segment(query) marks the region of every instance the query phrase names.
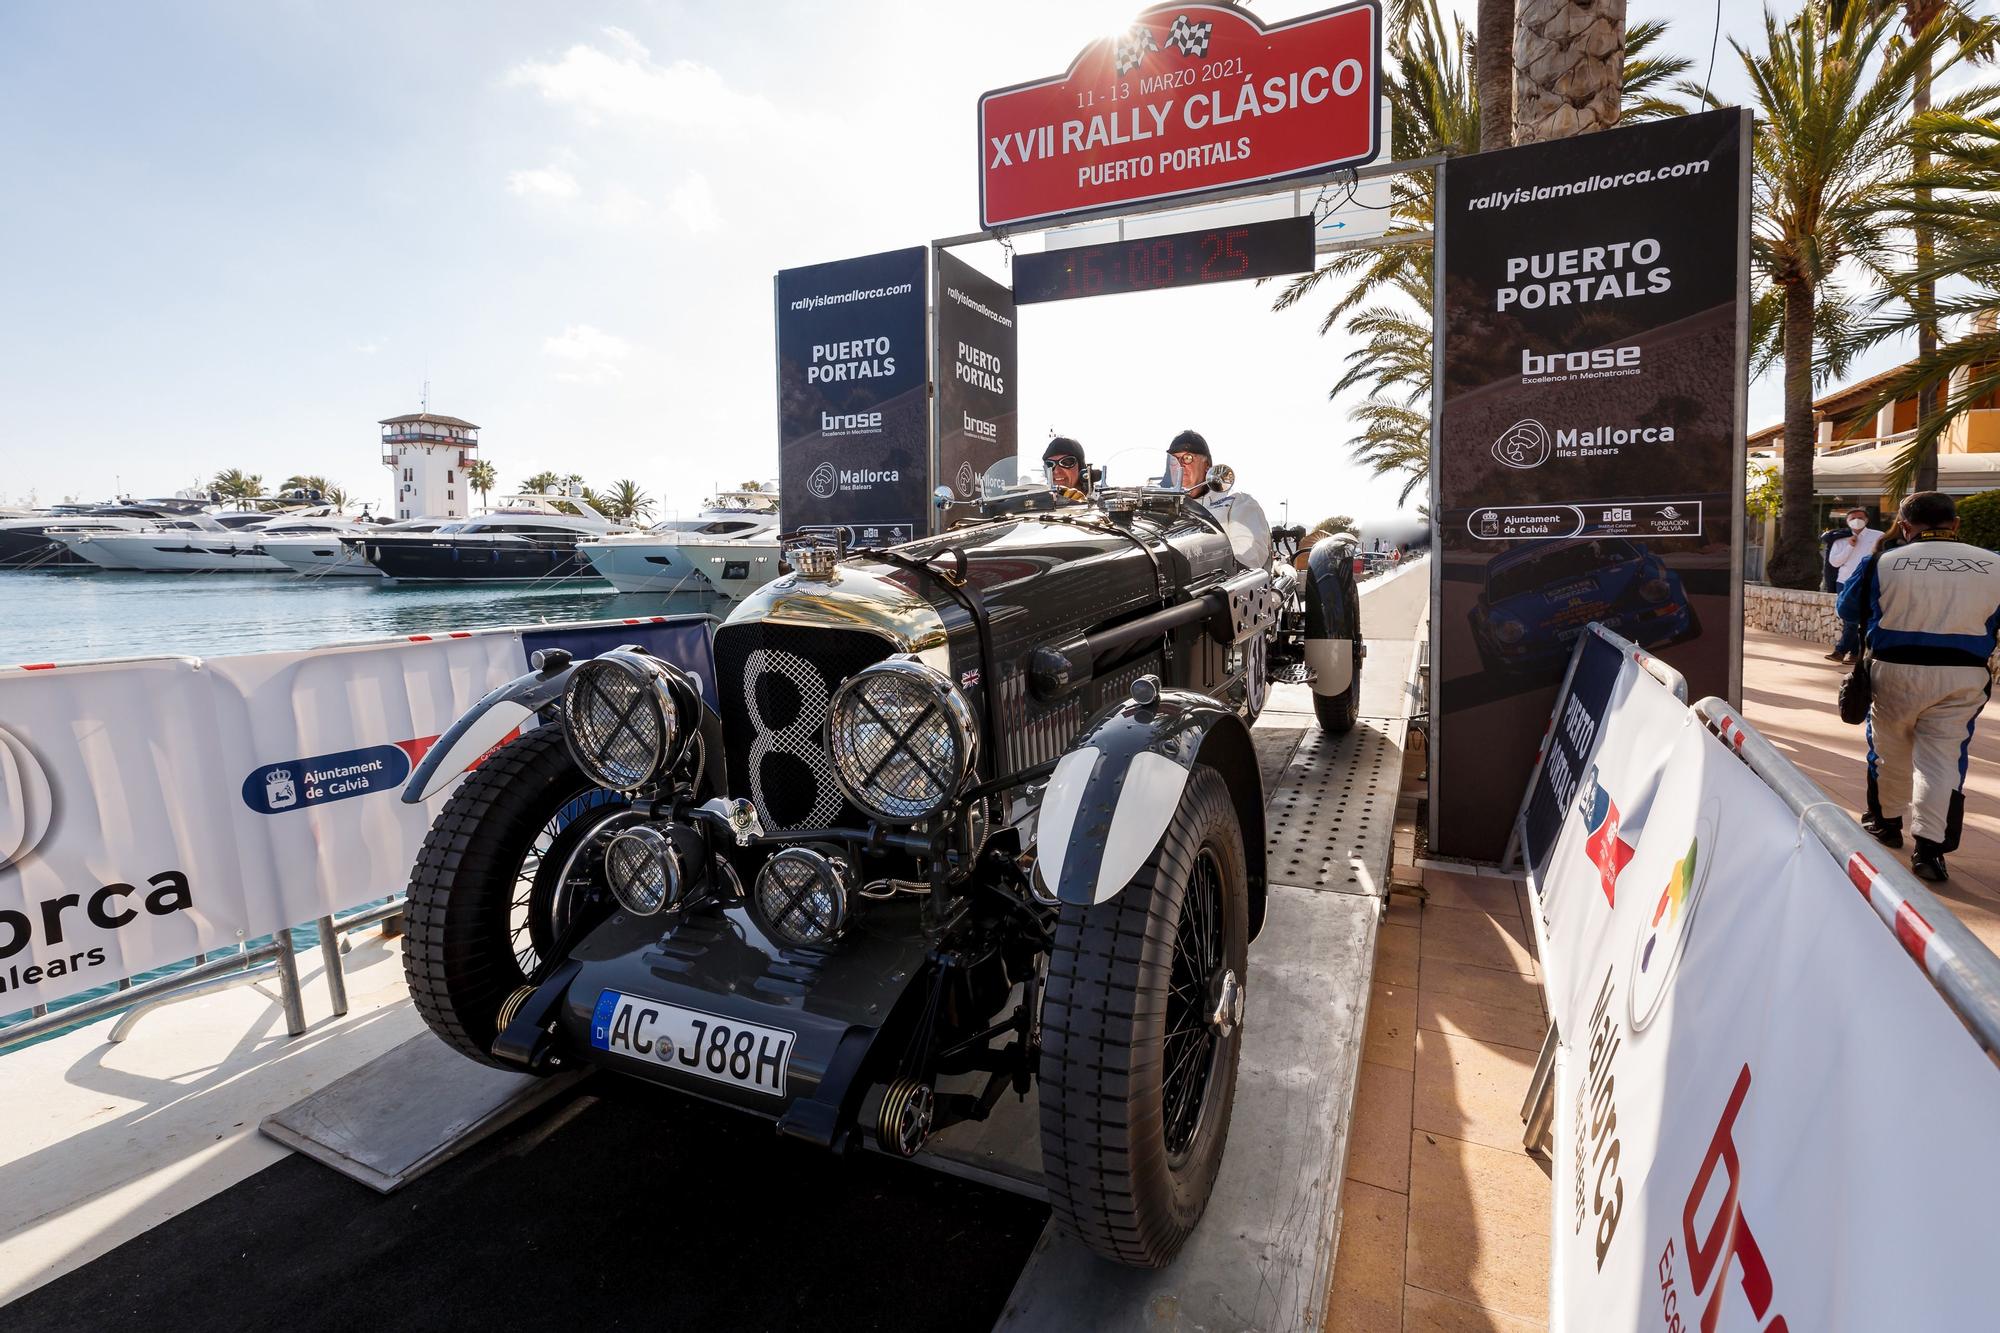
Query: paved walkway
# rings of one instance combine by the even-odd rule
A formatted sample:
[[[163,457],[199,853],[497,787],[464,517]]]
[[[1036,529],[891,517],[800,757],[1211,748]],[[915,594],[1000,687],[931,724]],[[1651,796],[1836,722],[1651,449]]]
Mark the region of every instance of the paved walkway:
[[[1392,897],[1381,927],[1343,1201],[1342,1229],[1324,1328],[1329,1333],[1391,1333],[1395,1330],[1526,1330],[1546,1327],[1551,1183],[1543,1164],[1523,1152],[1519,1110],[1547,1024],[1522,888],[1514,879],[1413,867],[1406,816],[1399,819],[1394,879],[1426,890],[1427,901],[1399,892]],[[1413,802],[1423,755],[1412,751],[1405,777],[1405,800]]]
[[[1863,728],[1840,723],[1835,703],[1838,683],[1849,668],[1823,660],[1826,647],[1752,629],[1746,631],[1744,712],[1749,722],[1830,795],[1857,816],[1865,808],[1866,744]],[[1988,946],[2000,952],[2000,703],[1988,703],[1975,732],[1966,788],[1965,826],[1960,851],[1947,858],[1950,881],[1930,886]],[[1908,844],[1899,858],[1907,868]]]

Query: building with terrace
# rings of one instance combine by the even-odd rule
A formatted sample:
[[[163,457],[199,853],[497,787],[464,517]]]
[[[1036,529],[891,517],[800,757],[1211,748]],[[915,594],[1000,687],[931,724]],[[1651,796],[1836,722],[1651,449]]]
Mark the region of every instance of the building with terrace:
[[[462,518],[471,515],[470,486],[465,471],[477,456],[479,426],[456,417],[422,411],[381,420],[384,465],[392,469],[395,518],[399,520],[421,517]]]

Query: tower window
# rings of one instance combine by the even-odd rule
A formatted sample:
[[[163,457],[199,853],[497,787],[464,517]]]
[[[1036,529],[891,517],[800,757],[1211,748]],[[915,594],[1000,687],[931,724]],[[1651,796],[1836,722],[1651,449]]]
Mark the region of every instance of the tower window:
[[[454,475],[453,470],[448,469],[447,474],[447,482],[450,483],[454,480]]]

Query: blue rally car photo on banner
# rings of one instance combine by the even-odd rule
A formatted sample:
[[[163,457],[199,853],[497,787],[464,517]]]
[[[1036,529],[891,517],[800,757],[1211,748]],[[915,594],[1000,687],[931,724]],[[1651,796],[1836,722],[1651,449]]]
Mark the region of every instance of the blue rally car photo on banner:
[[[1527,544],[1491,560],[1484,569],[1484,586],[1468,616],[1481,661],[1486,671],[1540,669],[1566,660],[1583,628],[1593,620],[1651,650],[1698,635],[1700,624],[1679,576],[1656,554],[1624,538],[1554,540]]]

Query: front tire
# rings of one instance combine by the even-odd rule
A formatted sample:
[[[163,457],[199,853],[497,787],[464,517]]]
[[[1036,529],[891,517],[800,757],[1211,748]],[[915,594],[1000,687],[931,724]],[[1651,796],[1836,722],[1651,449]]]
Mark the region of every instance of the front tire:
[[[415,1006],[431,1030],[469,1059],[511,1069],[490,1055],[502,1003],[529,980],[552,949],[578,903],[577,854],[593,832],[625,811],[625,798],[593,786],[570,758],[559,726],[540,726],[496,752],[462,781],[427,834],[412,872],[408,893],[405,975]]]
[[[1247,872],[1241,832],[1224,779],[1212,767],[1196,766],[1158,849],[1122,893],[1104,904],[1062,906],[1050,955],[1042,1013],[1039,1082],[1043,1171],[1055,1217],[1061,1227],[1103,1258],[1132,1266],[1161,1267],[1172,1261],[1202,1216],[1219,1168],[1228,1129],[1241,1045],[1241,987],[1246,974],[1248,931]],[[1227,1027],[1210,1020],[1218,1006],[1232,1012]]]

